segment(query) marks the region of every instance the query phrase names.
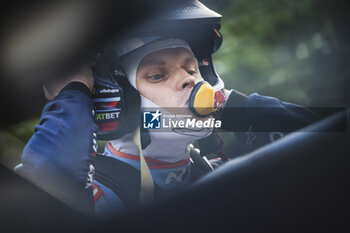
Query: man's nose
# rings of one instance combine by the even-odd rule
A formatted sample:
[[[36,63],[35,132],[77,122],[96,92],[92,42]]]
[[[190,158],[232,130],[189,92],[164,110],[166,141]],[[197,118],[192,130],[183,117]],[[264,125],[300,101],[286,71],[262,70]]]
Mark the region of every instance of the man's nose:
[[[188,88],[192,89],[195,85],[195,78],[186,71],[182,69],[181,69],[177,71],[176,78],[177,82],[176,83],[176,87],[178,90],[182,90]]]

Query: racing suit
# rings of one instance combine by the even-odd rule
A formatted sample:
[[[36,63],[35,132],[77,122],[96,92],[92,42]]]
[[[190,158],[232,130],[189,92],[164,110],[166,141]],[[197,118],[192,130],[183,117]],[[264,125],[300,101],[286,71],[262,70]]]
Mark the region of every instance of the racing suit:
[[[90,214],[94,213],[99,216],[124,212],[126,207],[120,197],[109,187],[99,182],[94,180],[94,162],[97,150],[96,137],[97,126],[94,122],[94,107],[89,89],[82,83],[74,82],[67,85],[58,95],[48,102],[44,108],[39,122],[33,135],[23,150],[20,163],[14,170],[42,188],[80,211]],[[222,117],[224,129],[237,131],[237,137],[245,143],[248,147],[255,148],[273,141],[275,137],[271,137],[271,130],[282,129],[282,133],[278,132],[279,136],[283,136],[283,132],[292,131],[318,120],[317,116],[305,108],[297,105],[283,102],[275,98],[262,96],[255,93],[247,97],[233,89],[226,103]],[[146,158],[154,183],[162,189],[171,190],[181,189],[191,184],[191,173],[190,158],[176,163],[167,163],[160,161]],[[122,153],[117,151],[107,143],[104,155],[122,162],[140,170],[139,156]]]

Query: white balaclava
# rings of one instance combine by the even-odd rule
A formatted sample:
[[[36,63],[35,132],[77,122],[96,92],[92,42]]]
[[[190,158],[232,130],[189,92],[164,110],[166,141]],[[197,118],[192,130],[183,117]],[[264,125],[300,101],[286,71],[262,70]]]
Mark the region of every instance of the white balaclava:
[[[172,163],[187,159],[189,155],[189,150],[188,145],[201,138],[209,136],[212,132],[213,128],[202,128],[202,129],[190,132],[186,131],[185,133],[180,131],[169,130],[168,132],[150,131],[149,134],[152,142],[143,150],[144,157],[159,160],[165,162]],[[164,39],[144,46],[136,50],[120,63],[123,68],[131,85],[137,90],[136,81],[136,77],[138,66],[144,57],[156,51],[172,48],[184,48],[188,50],[193,54],[192,50],[184,40],[178,39]],[[134,143],[132,137],[132,133],[129,133],[120,138],[110,142],[115,149],[121,152],[134,155],[140,155],[137,147]],[[168,112],[141,95],[141,109],[145,109],[149,108],[156,109],[161,109],[162,113]]]

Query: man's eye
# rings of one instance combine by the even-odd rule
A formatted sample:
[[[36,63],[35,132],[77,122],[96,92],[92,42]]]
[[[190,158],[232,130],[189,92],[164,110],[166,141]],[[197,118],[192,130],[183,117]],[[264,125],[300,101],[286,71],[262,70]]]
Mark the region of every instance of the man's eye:
[[[197,74],[196,73],[196,71],[194,70],[188,70],[187,73],[191,75]]]
[[[163,81],[161,80],[165,79],[165,75],[163,74],[157,74],[155,75],[151,75],[147,77],[147,79],[153,82]]]

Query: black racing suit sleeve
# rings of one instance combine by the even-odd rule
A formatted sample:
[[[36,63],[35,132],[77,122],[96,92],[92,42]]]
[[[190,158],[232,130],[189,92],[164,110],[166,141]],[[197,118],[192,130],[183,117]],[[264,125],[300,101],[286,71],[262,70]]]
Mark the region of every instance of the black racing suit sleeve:
[[[254,149],[278,139],[291,132],[302,128],[321,119],[319,116],[303,106],[281,101],[277,98],[262,96],[256,93],[247,96],[233,89],[225,104],[221,118],[222,122],[222,128],[227,131],[235,132],[236,137],[250,149]]]
[[[60,93],[46,104],[43,110],[39,123],[35,128],[34,133],[25,147],[21,156],[21,163],[15,167],[15,171],[51,194],[80,212],[90,215],[93,214],[94,203],[93,199],[92,190],[94,168],[93,166],[96,147],[96,142],[95,133],[97,129],[93,119],[93,103],[91,98],[89,89],[84,84],[77,82],[72,82],[62,89]]]

